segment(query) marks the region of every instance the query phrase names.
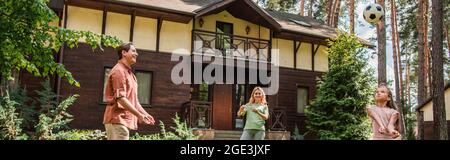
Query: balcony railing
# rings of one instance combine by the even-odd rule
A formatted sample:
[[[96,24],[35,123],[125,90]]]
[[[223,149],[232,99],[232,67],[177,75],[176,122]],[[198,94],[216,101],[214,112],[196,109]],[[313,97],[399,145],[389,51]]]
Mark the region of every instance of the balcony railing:
[[[187,122],[188,126],[192,128],[211,128],[212,126],[212,106],[211,102],[194,101],[190,101],[185,103],[184,103],[182,107],[182,115],[183,119]]]
[[[240,36],[221,33],[213,32],[198,30],[193,30],[193,50],[194,54],[201,55],[216,56],[236,59],[253,60],[257,61],[270,62],[271,58],[270,47],[270,41],[268,40],[245,37]]]
[[[285,131],[286,129],[287,120],[286,117],[286,107],[282,107],[280,106],[272,109],[270,109],[269,124],[269,126],[270,130],[279,131]]]

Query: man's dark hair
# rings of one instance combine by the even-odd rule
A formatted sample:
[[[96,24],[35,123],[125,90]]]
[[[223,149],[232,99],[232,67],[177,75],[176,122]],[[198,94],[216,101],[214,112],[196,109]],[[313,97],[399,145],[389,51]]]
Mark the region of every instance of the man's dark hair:
[[[128,43],[122,43],[118,48],[118,53],[119,61],[122,57],[122,52],[123,50],[127,52],[128,52],[133,44],[133,46],[135,45],[131,42],[126,42]]]

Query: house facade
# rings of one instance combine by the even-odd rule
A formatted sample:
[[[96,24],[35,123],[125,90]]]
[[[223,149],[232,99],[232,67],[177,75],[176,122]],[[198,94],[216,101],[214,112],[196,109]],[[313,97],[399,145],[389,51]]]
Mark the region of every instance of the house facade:
[[[56,12],[60,18],[58,25],[69,29],[90,31],[95,33],[115,36],[125,42],[133,42],[139,54],[138,60],[133,69],[138,81],[138,90],[139,100],[143,107],[158,120],[170,125],[176,113],[189,122],[190,126],[196,128],[209,128],[217,130],[242,130],[244,121],[235,116],[239,106],[248,101],[252,89],[256,86],[270,87],[257,79],[256,83],[252,83],[248,80],[251,74],[264,70],[270,74],[278,75],[279,80],[277,93],[267,96],[271,115],[267,125],[267,130],[282,130],[293,131],[297,126],[302,134],[306,131],[304,110],[316,94],[317,78],[328,70],[327,44],[326,39],[337,37],[336,30],[319,22],[312,18],[262,9],[250,0],[76,0],[67,0],[63,1],[52,1],[50,5]],[[118,59],[115,49],[105,48],[103,52],[92,49],[81,41],[78,46],[72,49],[65,47],[58,53],[57,60],[65,66],[81,84],[79,88],[68,84],[65,80],[56,78],[52,80],[55,91],[64,97],[74,94],[80,95],[77,101],[69,110],[74,117],[70,127],[84,129],[104,129],[102,122],[105,105],[103,98],[103,91],[109,70],[115,65]],[[234,71],[233,76],[239,70],[245,73],[246,80],[223,84],[219,83],[175,84],[172,79],[172,71],[180,62],[171,60],[174,54],[189,57],[198,56],[204,58],[228,59],[232,66],[218,64],[221,69]],[[39,80],[23,72],[20,82],[30,90],[39,89]],[[214,64],[212,62],[191,60],[191,66],[200,65],[202,71]],[[159,131],[159,126],[140,126],[139,132],[150,133]],[[254,63],[268,67],[251,67]],[[207,52],[211,49],[216,49],[221,52]],[[191,73],[196,72],[192,66]]]
[[[416,109],[418,120],[417,118],[418,126],[418,133],[419,138],[427,140],[431,140],[435,139],[434,134],[434,127],[433,106],[433,102],[431,97],[424,102],[424,103],[417,106]],[[449,83],[445,86],[444,93],[445,105],[447,126],[450,126],[450,83]],[[450,136],[450,130],[448,127],[447,131]]]

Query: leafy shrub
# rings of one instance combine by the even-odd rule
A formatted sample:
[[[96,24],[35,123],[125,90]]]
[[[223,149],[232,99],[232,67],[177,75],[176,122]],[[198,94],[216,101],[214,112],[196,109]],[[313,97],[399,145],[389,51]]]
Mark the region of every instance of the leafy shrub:
[[[16,113],[16,106],[20,104],[10,99],[9,93],[7,92],[6,91],[6,96],[4,96],[0,102],[0,137],[1,139],[10,140],[20,139],[20,138],[22,134],[22,130],[21,125],[23,121],[23,119],[19,117],[18,113]]]
[[[159,123],[161,129],[161,133],[154,134],[150,135],[141,135],[137,133],[136,134],[129,138],[132,140],[197,140],[198,138],[199,137],[193,134],[193,130],[187,126],[186,122],[182,122],[179,117],[176,113],[175,118],[172,118],[173,122],[175,123],[175,127],[171,127],[175,132],[166,131],[164,123],[161,120]]]
[[[55,134],[54,136],[56,140],[106,140],[106,133],[100,130],[79,130],[73,129],[75,130],[71,130],[61,131]]]

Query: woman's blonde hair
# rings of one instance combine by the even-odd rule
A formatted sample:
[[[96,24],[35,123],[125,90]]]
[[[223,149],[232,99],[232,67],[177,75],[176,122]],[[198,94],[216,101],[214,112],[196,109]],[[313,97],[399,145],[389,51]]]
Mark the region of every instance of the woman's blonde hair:
[[[266,97],[265,93],[261,87],[255,87],[252,92],[250,98],[249,103],[256,103],[256,100],[254,99],[254,95],[257,90],[259,90],[261,93],[262,98],[261,100],[261,104],[265,105],[267,104]]]

